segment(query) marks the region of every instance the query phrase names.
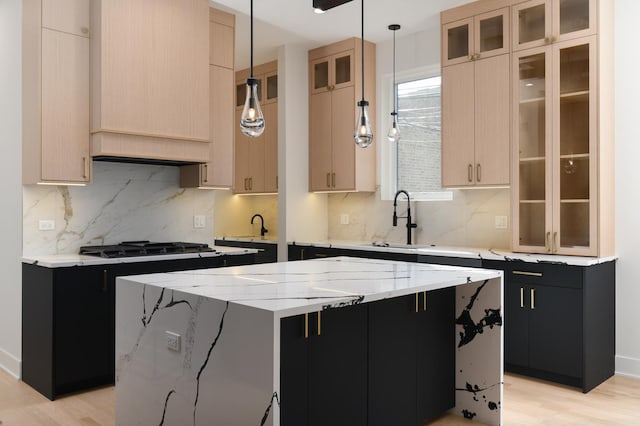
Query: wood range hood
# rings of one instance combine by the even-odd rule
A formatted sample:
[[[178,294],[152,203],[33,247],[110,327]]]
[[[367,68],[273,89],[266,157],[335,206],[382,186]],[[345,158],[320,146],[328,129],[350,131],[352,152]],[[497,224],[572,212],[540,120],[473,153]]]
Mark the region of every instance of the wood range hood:
[[[129,0],[96,0],[92,8],[91,53],[91,156],[93,160],[178,165],[206,163],[210,157],[209,114],[209,6],[207,0],[185,0],[177,8],[173,0],[144,0],[133,2]]]

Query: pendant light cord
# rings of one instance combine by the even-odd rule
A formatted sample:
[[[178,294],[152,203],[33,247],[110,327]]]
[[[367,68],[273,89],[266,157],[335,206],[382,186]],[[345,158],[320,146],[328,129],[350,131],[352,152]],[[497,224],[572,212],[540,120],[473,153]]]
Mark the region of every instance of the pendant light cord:
[[[396,30],[394,30],[393,33],[393,82],[394,104],[394,113],[398,114],[397,113],[397,96],[396,75]],[[395,118],[394,116],[394,120],[395,122]]]
[[[364,78],[365,71],[364,73],[364,62],[365,64],[364,57],[364,0],[362,0],[361,5],[362,3],[361,18],[361,57],[362,85],[362,101],[366,100],[365,99]]]
[[[254,78],[253,69],[253,0],[251,0],[250,3],[250,34],[250,47],[251,51],[250,62],[250,72],[252,80]]]

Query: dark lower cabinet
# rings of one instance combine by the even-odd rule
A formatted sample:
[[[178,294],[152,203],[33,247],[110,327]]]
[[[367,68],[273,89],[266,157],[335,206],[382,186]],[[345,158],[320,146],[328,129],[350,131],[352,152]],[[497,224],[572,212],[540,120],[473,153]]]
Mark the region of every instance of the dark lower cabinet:
[[[504,270],[504,318],[505,370],[581,388],[586,393],[614,374],[615,362],[615,261],[589,266],[579,266],[552,264],[539,264],[515,261],[485,261],[484,267]]]
[[[384,300],[369,305],[369,426],[383,425],[412,426],[421,425],[455,406],[455,287]]]
[[[22,380],[51,400],[63,394],[96,386],[114,383],[115,359],[115,279],[119,276],[219,267],[253,263],[253,254],[214,257],[112,264],[96,266],[80,266],[53,268],[30,264],[22,264]]]
[[[281,319],[281,426],[301,426],[367,426],[367,305],[363,304]]]
[[[455,288],[427,292],[343,308],[331,309],[316,313],[281,319],[281,425],[311,426],[330,425],[377,425],[418,426],[455,406]]]
[[[274,242],[246,241],[219,239],[215,239],[215,245],[219,246],[235,247],[256,249],[259,251],[255,255],[255,263],[268,263],[277,262],[277,244]]]

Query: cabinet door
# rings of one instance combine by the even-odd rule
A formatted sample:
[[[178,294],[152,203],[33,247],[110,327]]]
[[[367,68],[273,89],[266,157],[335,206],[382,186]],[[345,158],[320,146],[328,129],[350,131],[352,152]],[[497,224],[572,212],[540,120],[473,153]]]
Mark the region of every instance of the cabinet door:
[[[512,188],[514,201],[513,206],[513,247],[516,251],[533,252],[551,252],[551,244],[552,212],[551,208],[552,196],[552,187],[550,158],[552,150],[552,109],[551,105],[552,93],[552,63],[549,47],[543,47],[515,53],[513,63],[514,122],[513,169]]]
[[[332,98],[330,92],[327,91],[310,95],[309,144],[309,187],[310,191],[326,191],[331,189],[332,129],[332,121],[331,116]]]
[[[405,426],[417,426],[416,411],[417,403],[416,384],[419,379],[416,369],[417,359],[417,345],[423,346],[417,333],[418,315],[426,316],[416,305],[417,295],[411,295],[383,300],[369,304],[369,426],[386,426],[390,425]],[[452,341],[451,348],[455,347]]]
[[[553,35],[560,41],[592,35],[596,33],[597,18],[596,5],[597,0],[555,0],[553,14]]]
[[[475,185],[508,185],[510,181],[510,95],[510,56],[507,54],[474,61],[475,67]]]
[[[239,128],[235,131],[234,156],[235,154],[234,189],[234,193],[245,193],[249,192],[249,138],[241,132]],[[242,109],[236,107],[234,126],[239,126],[240,120],[242,113]]]
[[[305,335],[305,328],[308,336],[308,316],[300,315],[281,319],[280,336],[280,426],[304,426],[308,424],[308,413],[309,409],[308,402],[308,371],[309,367],[308,360],[308,339]]]
[[[332,145],[332,166],[331,185],[333,190],[346,190],[355,189],[356,184],[355,179],[356,168],[354,134],[356,119],[355,113],[356,109],[355,98],[355,88],[353,85],[332,91],[331,107],[332,125],[331,135]]]
[[[461,20],[446,24],[442,26],[442,45],[441,60],[442,66],[448,66],[472,60],[473,39],[473,18]]]
[[[475,143],[474,138],[474,62],[468,62],[442,68],[442,187],[451,187],[471,186],[474,182],[474,167],[475,163],[474,152]]]
[[[505,281],[504,290],[504,361],[506,365],[513,365],[523,367],[529,367],[529,292],[528,288],[525,284],[511,281]]]
[[[268,134],[265,127],[265,132],[257,138],[247,137],[248,151],[248,192],[255,193],[261,193],[265,192],[265,170],[266,138]],[[263,106],[263,115],[265,110]]]
[[[216,22],[209,22],[209,37],[210,41],[209,48],[209,61],[211,65],[215,65],[233,70],[234,66],[234,44],[235,32],[234,27],[229,26]]]
[[[512,6],[512,18],[513,50],[518,50],[527,49],[533,47],[542,46],[551,42],[552,32],[552,4],[551,0],[532,0]]]
[[[309,338],[308,359],[309,400],[308,421],[309,426],[365,426],[367,422],[367,305],[355,305],[350,307],[325,310],[311,315],[316,321],[312,321],[311,334]]]
[[[331,84],[330,76],[331,68],[331,57],[324,57],[310,62],[310,82],[311,94],[315,94],[328,91]]]
[[[89,83],[90,64],[89,55],[90,39],[43,28],[42,33],[42,109],[41,113],[42,127],[41,131],[42,151],[42,179],[46,181],[88,182],[90,173],[89,140],[89,112],[90,108]]]
[[[335,90],[354,85],[354,74],[355,70],[354,63],[354,50],[348,50],[348,51],[331,56],[331,78],[330,76],[331,83],[330,90]]]
[[[265,153],[264,162],[264,192],[278,193],[278,106],[277,102],[272,102],[264,105],[263,111],[266,123],[263,139]],[[268,96],[268,88],[267,93]]]
[[[267,104],[272,102],[276,102],[278,98],[278,77],[277,72],[272,72],[265,75],[264,79],[265,85],[264,92],[265,90],[264,99],[265,99],[264,103]]]
[[[473,27],[474,31],[474,49],[475,59],[482,59],[498,55],[509,53],[510,47],[509,34],[510,30],[509,21],[509,8],[505,8],[479,15],[474,17],[474,23]]]
[[[554,190],[553,215],[554,221],[552,243],[554,253],[581,255],[596,255],[597,241],[597,150],[596,135],[597,111],[595,99],[596,88],[596,57],[595,36],[573,40],[554,45],[553,54],[554,63],[553,75],[560,76],[554,80],[553,101],[554,117],[558,117],[553,126],[553,174]]]
[[[81,387],[110,383],[113,379],[114,370],[112,346],[113,332],[111,318],[111,305],[113,288],[109,286],[108,269],[103,267],[88,267],[60,268],[55,274],[54,305],[54,323],[55,343],[54,348],[56,393],[63,393]]]
[[[230,188],[233,184],[234,162],[234,137],[235,125],[234,121],[233,92],[234,73],[232,69],[210,65],[210,86],[211,90],[210,105],[210,162],[202,166],[202,180],[201,185],[205,186],[224,187]]]
[[[577,378],[582,377],[583,360],[582,355],[582,297],[580,289],[546,286],[530,286],[529,335],[529,367],[534,369]],[[509,321],[505,315],[505,324]]]

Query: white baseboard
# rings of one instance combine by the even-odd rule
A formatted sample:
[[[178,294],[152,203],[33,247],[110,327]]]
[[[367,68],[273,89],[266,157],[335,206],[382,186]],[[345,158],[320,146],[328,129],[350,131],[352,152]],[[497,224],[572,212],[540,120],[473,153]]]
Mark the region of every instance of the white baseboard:
[[[640,359],[621,356],[617,355],[615,362],[615,370],[616,374],[618,374],[640,378]]]
[[[15,357],[11,354],[1,349],[0,350],[0,368],[4,370],[11,375],[17,379],[20,379],[21,365],[20,360]]]

